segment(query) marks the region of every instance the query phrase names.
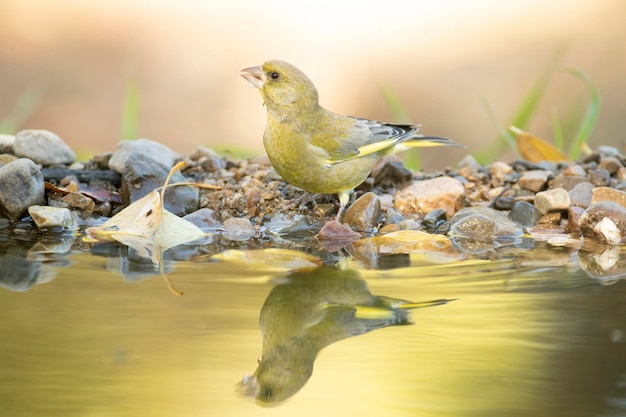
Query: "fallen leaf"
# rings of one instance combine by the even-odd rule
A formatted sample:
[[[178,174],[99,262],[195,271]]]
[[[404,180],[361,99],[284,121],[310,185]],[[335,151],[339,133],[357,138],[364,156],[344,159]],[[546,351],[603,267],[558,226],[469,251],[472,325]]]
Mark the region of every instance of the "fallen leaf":
[[[521,157],[528,161],[536,163],[542,161],[548,161],[557,162],[570,160],[566,155],[551,144],[525,131],[514,126],[510,126],[509,129],[513,134],[516,140],[517,146],[520,153]]]

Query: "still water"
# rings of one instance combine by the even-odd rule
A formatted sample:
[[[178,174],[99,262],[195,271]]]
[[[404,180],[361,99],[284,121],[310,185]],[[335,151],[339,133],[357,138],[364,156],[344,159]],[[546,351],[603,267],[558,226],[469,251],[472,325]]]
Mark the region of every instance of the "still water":
[[[291,274],[293,263],[275,264],[260,261],[232,262],[202,256],[185,261],[166,261],[167,280],[185,295],[176,296],[159,273],[131,273],[123,258],[98,256],[86,251],[70,251],[62,256],[4,249],[0,296],[0,415],[13,417],[204,416],[626,416],[626,285],[618,279],[601,280],[568,263],[559,267],[544,261],[531,267],[515,258],[445,260],[417,255],[390,256],[384,267],[366,268],[347,255],[339,270],[311,269]],[[305,373],[303,361],[314,362],[314,368],[282,403],[264,403],[244,394],[258,364],[269,363],[272,353],[258,326],[262,308],[266,337],[287,339],[307,327],[307,335],[278,354],[280,358],[289,357],[288,372]],[[354,306],[386,302],[391,298],[414,301],[453,300],[445,304],[407,310],[387,306],[388,318],[375,308],[362,310]],[[363,313],[363,318],[345,318],[344,311]],[[7,276],[18,272],[27,285]],[[414,324],[400,325],[399,313]],[[278,386],[265,392],[278,397]],[[296,384],[293,378],[275,384]]]

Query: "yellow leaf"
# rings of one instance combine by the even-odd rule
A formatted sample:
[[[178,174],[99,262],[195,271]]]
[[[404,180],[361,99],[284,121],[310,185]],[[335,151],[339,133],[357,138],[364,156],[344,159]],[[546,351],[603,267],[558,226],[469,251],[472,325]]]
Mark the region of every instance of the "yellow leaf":
[[[550,161],[554,162],[569,161],[568,157],[554,146],[535,136],[514,126],[510,126],[509,129],[515,137],[518,149],[522,158],[531,162]]]

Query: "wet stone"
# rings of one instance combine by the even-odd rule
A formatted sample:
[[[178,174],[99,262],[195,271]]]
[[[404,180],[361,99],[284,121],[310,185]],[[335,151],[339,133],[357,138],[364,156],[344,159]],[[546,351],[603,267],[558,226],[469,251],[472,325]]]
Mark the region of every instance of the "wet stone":
[[[546,191],[540,192],[535,195],[535,206],[541,214],[544,214],[553,211],[559,211],[569,209],[571,202],[568,192],[562,188],[555,188]]]
[[[452,217],[462,206],[463,198],[465,194],[465,189],[463,185],[459,180],[448,177],[438,177],[433,179],[420,181],[414,181],[412,185],[402,190],[398,191],[394,197],[394,209],[404,215],[416,214],[422,216],[426,213],[439,208],[444,209],[448,217]]]
[[[52,132],[45,130],[22,130],[15,137],[15,141],[13,145],[13,151],[16,156],[30,159],[36,163],[41,165],[70,164],[74,162],[76,158],[74,151],[62,141],[60,137]]]
[[[249,239],[256,235],[257,231],[252,225],[248,218],[242,218],[232,217],[224,221],[223,226],[223,236],[228,239],[234,241],[244,241]]]
[[[164,183],[169,173],[169,169],[163,166],[156,161],[143,154],[137,153],[130,153],[126,160],[126,167],[122,176],[122,182],[120,194],[125,204],[129,204],[140,199],[155,189],[161,187]],[[164,197],[164,205],[167,210],[177,215],[184,215],[196,211],[199,207],[199,195],[198,191],[195,187],[187,186],[169,186],[165,192]],[[170,184],[180,183],[189,181],[177,170],[171,177]]]
[[[552,174],[552,171],[540,170],[525,171],[520,177],[518,181],[520,187],[534,192],[538,192],[545,188],[549,178]]]
[[[445,210],[441,209],[437,209],[430,212],[425,215],[422,221],[423,226],[426,231],[430,233],[443,234],[447,233],[449,231],[450,225],[446,218],[446,214]]]
[[[538,212],[534,205],[528,202],[524,201],[516,201],[513,205],[509,213],[509,218],[514,222],[519,225],[523,227],[531,227],[537,224],[539,216]]]
[[[174,151],[159,143],[146,139],[131,140],[121,141],[118,146],[118,149],[114,152],[109,161],[109,168],[123,175],[127,164],[127,160],[132,153],[138,153],[152,160],[165,167],[168,171],[174,164],[178,156]]]
[[[490,170],[492,177],[498,180],[503,181],[507,176],[513,172],[513,168],[509,165],[503,162],[495,161],[491,166]]]
[[[8,218],[12,220],[18,220],[26,213],[29,206],[40,204],[44,203],[44,180],[40,170],[34,162],[26,158],[22,158],[0,167],[0,215]]]
[[[622,206],[626,208],[626,192],[606,187],[598,187],[593,189],[592,194],[591,200],[591,204],[607,201],[613,202]]]
[[[567,232],[577,234],[581,234],[580,225],[580,218],[586,209],[578,206],[571,206],[568,210]]]
[[[499,238],[517,238],[524,234],[523,229],[513,222],[502,212],[486,207],[469,207],[461,210],[453,216],[450,222],[451,225],[449,234],[453,236],[481,242],[489,242]]]
[[[73,192],[62,197],[62,201],[66,203],[71,207],[80,209],[88,213],[92,213],[95,208],[95,202],[91,199],[78,192]]]
[[[576,206],[580,207],[585,208],[592,204],[592,194],[594,187],[593,183],[585,182],[577,184],[574,188],[572,188],[569,192],[571,203],[572,206]]]
[[[374,180],[374,184],[381,186],[383,188],[395,188],[398,186],[411,180],[413,173],[403,165],[403,163],[396,156],[392,156],[383,159],[378,163],[375,166],[370,175]]]
[[[214,210],[206,208],[202,208],[198,210],[183,217],[186,220],[190,222],[196,226],[200,229],[204,231],[214,231],[220,228],[221,224],[219,220],[219,216]]]
[[[349,226],[358,231],[368,232],[372,232],[379,223],[381,212],[381,206],[380,201],[374,193],[369,192],[364,194],[351,205],[345,212],[341,220],[342,223],[347,223]]]
[[[76,226],[73,218],[69,209],[36,205],[28,207],[28,212],[38,228],[48,228],[57,227],[72,228]]]
[[[608,201],[604,201],[591,205],[581,216],[579,222],[580,228],[584,236],[598,241],[616,245],[622,244],[626,235],[626,208],[614,202]]]
[[[606,169],[602,169],[598,168],[591,171],[589,175],[590,181],[594,186],[598,187],[607,186],[610,181],[610,174]]]

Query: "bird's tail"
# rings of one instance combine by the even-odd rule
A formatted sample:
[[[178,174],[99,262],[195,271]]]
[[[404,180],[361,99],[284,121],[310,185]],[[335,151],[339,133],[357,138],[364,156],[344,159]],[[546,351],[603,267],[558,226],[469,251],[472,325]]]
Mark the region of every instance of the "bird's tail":
[[[409,139],[402,142],[401,143],[402,146],[411,147],[426,147],[445,146],[458,147],[465,148],[465,146],[455,142],[450,139],[436,136],[414,135]]]

